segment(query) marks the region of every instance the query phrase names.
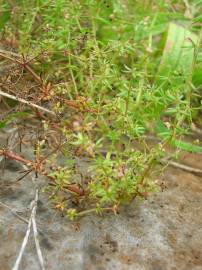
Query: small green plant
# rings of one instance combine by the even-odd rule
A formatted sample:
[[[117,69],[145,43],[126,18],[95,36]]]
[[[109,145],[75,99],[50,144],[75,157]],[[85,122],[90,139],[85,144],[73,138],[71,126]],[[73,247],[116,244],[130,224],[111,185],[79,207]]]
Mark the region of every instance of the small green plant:
[[[53,144],[51,150],[40,149],[37,159],[45,161],[49,171],[46,175],[51,179],[47,191],[54,206],[71,219],[92,212],[101,213],[108,210],[117,213],[120,205],[131,202],[135,197],[146,198],[149,193],[158,189],[157,177],[160,173],[159,162],[166,154],[166,147],[195,152],[202,152],[202,146],[186,142],[183,138],[201,106],[199,99],[201,84],[200,78],[201,52],[201,30],[200,1],[160,1],[84,0],[80,1],[58,0],[54,1],[48,0],[24,1],[3,1],[1,8],[3,15],[0,24],[2,29],[1,38],[18,53],[18,58],[28,56],[28,60],[23,62],[26,73],[23,78],[33,83],[30,74],[36,82],[34,93],[27,90],[23,91],[24,98],[29,100],[31,94],[32,102],[48,107],[56,117],[49,117],[39,114],[43,124],[43,141],[47,143],[49,138]],[[154,144],[149,141],[150,136],[156,136],[158,143]],[[82,160],[85,160],[85,170],[81,169]],[[57,164],[62,154],[63,164]],[[6,122],[13,120],[11,115]],[[27,62],[33,69],[27,68]]]

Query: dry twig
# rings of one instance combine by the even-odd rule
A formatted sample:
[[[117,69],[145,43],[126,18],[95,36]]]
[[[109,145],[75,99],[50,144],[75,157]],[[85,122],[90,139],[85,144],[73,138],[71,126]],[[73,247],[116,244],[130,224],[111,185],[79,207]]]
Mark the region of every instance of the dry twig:
[[[184,170],[188,172],[198,174],[202,174],[202,170],[197,168],[196,168],[186,165],[176,162],[172,161],[168,161],[167,159],[161,159],[161,161],[160,162],[164,164],[167,164],[174,167]]]
[[[17,217],[24,222],[28,224],[29,222],[29,221],[18,214],[15,212],[17,211],[15,211],[7,205],[5,203],[1,202],[0,201],[0,205],[1,205],[6,208],[10,210],[13,215]]]
[[[23,57],[22,57],[15,53],[8,51],[0,49],[0,56],[4,58],[9,60],[18,64],[28,71],[34,78],[34,79],[42,85],[43,85],[43,82],[40,76],[37,75],[29,65],[28,65],[30,61],[28,60],[29,61],[24,61]]]
[[[38,239],[38,234],[35,220],[37,204],[38,200],[38,188],[35,193],[35,197],[33,201],[32,201],[30,205],[31,211],[31,215],[28,224],[26,233],[23,240],[19,254],[12,269],[13,270],[18,270],[21,261],[28,241],[31,229],[31,226],[33,226],[34,235],[35,243],[37,251],[38,258],[40,263],[40,266],[42,270],[45,270],[44,265],[44,263]]]
[[[35,219],[36,213],[36,207],[33,211],[32,220],[32,224],[34,236],[35,244],[36,248],[39,261],[40,265],[42,270],[45,270],[43,257],[42,254],[40,247],[39,241],[38,238],[38,233]]]
[[[47,109],[31,102],[21,98],[17,97],[13,95],[11,95],[0,90],[0,95],[11,99],[22,103],[30,106],[31,107],[35,108],[39,110],[41,110],[52,115],[56,116],[56,114],[54,112]]]

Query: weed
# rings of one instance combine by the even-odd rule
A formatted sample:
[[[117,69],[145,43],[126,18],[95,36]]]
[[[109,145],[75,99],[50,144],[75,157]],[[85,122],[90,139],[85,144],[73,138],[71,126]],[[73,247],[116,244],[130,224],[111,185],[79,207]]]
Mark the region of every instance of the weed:
[[[48,117],[44,114],[39,114],[43,121],[43,136],[47,142],[53,129],[55,142],[62,141],[56,148],[48,154],[41,149],[38,154],[40,160],[46,161],[46,167],[51,164],[46,174],[50,180],[50,185],[46,189],[56,207],[71,219],[90,212],[100,213],[105,210],[116,213],[121,204],[131,202],[135,197],[146,198],[149,192],[156,190],[158,186],[155,180],[159,174],[159,160],[166,155],[165,149],[169,145],[179,149],[196,152],[202,152],[201,146],[182,141],[182,136],[187,133],[187,128],[192,122],[200,106],[198,100],[201,85],[200,78],[201,74],[200,63],[201,52],[200,47],[201,39],[200,28],[201,24],[200,9],[200,1],[127,1],[117,0],[105,1],[87,0],[77,1],[59,0],[15,1],[3,2],[1,9],[3,16],[0,23],[2,29],[1,38],[6,48],[10,46],[19,53],[18,62],[25,64],[23,68],[28,81],[33,77],[37,84],[33,97],[34,103],[48,107],[56,117]],[[148,142],[148,137],[153,133],[160,142],[155,145]],[[80,165],[83,159],[87,159],[85,173],[81,172]],[[65,161],[62,166],[58,164],[57,157],[62,154]],[[29,100],[30,91],[26,90],[23,97]],[[10,122],[14,116],[10,115],[3,123]],[[26,54],[28,60],[22,61]]]

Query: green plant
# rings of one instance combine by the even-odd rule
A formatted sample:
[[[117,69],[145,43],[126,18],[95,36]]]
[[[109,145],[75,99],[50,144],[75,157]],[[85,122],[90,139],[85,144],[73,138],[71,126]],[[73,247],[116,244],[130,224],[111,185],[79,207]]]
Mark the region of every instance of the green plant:
[[[199,108],[198,99],[200,88],[200,77],[201,35],[200,2],[194,1],[164,1],[141,1],[124,1],[118,0],[104,1],[88,0],[76,1],[60,0],[54,1],[48,0],[24,1],[10,1],[2,6],[10,14],[15,14],[3,20],[2,38],[8,42],[14,40],[14,48],[22,55],[28,54],[35,73],[40,74],[34,102],[44,104],[48,102],[51,109],[56,115],[57,120],[43,116],[44,137],[49,137],[49,132],[54,129],[58,145],[47,157],[52,166],[48,174],[52,182],[48,189],[51,199],[58,209],[71,218],[93,211],[100,213],[104,210],[116,212],[121,204],[129,202],[136,197],[145,198],[148,193],[157,189],[156,177],[159,173],[158,161],[165,155],[165,147],[169,145],[187,151],[202,152],[201,146],[185,142],[182,138]],[[148,142],[148,134],[155,134],[162,141],[155,146]],[[82,174],[77,163],[82,158],[87,159],[86,174]],[[68,164],[58,165],[57,158],[61,153]],[[47,154],[41,148],[39,156],[43,161]],[[25,92],[25,97],[29,98],[29,92]]]

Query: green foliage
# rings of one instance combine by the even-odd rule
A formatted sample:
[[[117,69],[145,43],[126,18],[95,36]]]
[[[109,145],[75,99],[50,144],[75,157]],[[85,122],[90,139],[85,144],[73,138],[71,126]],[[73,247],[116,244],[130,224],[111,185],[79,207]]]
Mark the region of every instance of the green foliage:
[[[176,127],[175,130],[170,129],[170,125],[168,129],[163,122],[159,122],[156,127],[156,130],[157,134],[162,140],[167,141],[173,146],[181,150],[182,150],[195,153],[202,153],[202,147],[198,145],[195,145],[191,143],[185,142],[181,140],[176,139],[176,136],[173,136],[177,134],[179,135],[177,136],[187,133],[185,132],[187,131],[182,128]],[[175,131],[175,134],[174,133]]]
[[[164,49],[160,64],[158,70],[156,81],[158,85],[164,83],[165,88],[165,80],[168,84],[172,79],[172,87],[175,83],[179,88],[179,85],[183,85],[186,81],[188,79],[192,76],[192,68],[194,56],[194,50],[197,44],[197,36],[190,32],[184,27],[176,24],[171,23],[168,30],[166,43]]]
[[[17,120],[19,118],[23,118],[29,115],[29,113],[27,112],[14,112],[12,113],[11,113],[5,117],[3,118],[5,119],[0,120],[0,129],[4,128],[14,120]]]
[[[197,98],[201,88],[201,51],[200,46],[201,40],[200,27],[201,23],[200,6],[200,1],[160,1],[84,0],[80,1],[58,0],[44,0],[30,1],[9,1],[8,12],[15,6],[15,15],[8,18],[6,14],[0,23],[0,28],[4,26],[2,37],[8,37],[17,39],[17,49],[19,53],[29,54],[33,56],[43,52],[43,56],[37,58],[33,66],[36,72],[42,74],[44,81],[51,82],[53,86],[53,93],[50,100],[53,110],[60,115],[60,128],[58,132],[66,140],[61,151],[67,161],[72,161],[66,166],[57,168],[49,176],[55,179],[51,195],[58,209],[64,212],[71,219],[83,214],[92,212],[101,213],[105,210],[117,211],[117,207],[123,203],[127,203],[135,197],[145,198],[148,192],[156,190],[155,176],[158,171],[155,166],[165,153],[164,147],[169,145],[182,150],[194,152],[201,152],[201,146],[188,143],[182,138],[187,132],[183,124],[189,125],[199,106]],[[78,157],[84,157],[88,159],[89,179],[74,180],[78,172],[74,161]],[[85,192],[84,198],[79,198],[71,192],[71,201],[64,191],[67,186],[76,184]],[[157,145],[150,145],[146,139],[149,133],[155,133],[162,141]],[[79,108],[76,113],[63,103],[57,101],[66,99]],[[50,121],[45,124],[51,129]]]
[[[5,2],[5,4],[1,5],[0,10],[0,31],[1,31],[9,19],[10,17],[10,12],[8,8],[8,6]]]

